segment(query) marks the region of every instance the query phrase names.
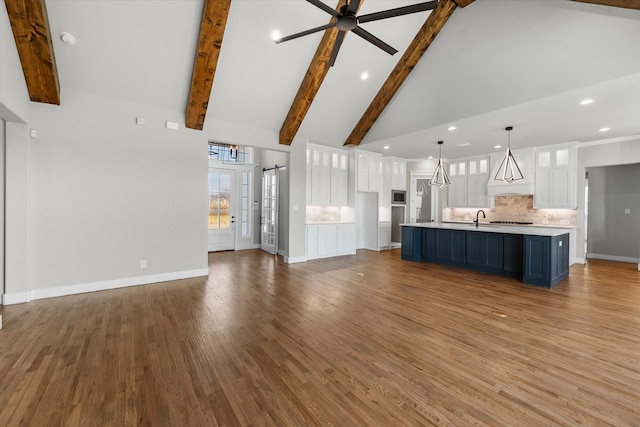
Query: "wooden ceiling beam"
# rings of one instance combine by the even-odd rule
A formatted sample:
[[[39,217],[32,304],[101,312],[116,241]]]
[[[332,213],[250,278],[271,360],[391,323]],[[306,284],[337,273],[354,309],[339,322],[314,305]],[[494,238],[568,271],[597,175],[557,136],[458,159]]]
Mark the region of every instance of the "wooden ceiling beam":
[[[305,75],[288,113],[279,132],[279,143],[285,145],[290,145],[294,138],[329,70],[329,64],[330,55],[336,40],[338,29],[334,27],[326,30]],[[345,0],[339,0],[336,10],[345,4]],[[336,19],[332,17],[332,22]],[[363,0],[360,5],[365,2]]]
[[[388,104],[436,37],[458,5],[454,0],[440,0],[437,7],[431,13],[379,91],[343,145],[352,147],[358,146],[385,109]]]
[[[474,0],[454,0],[455,2],[459,7],[463,8],[474,2]]]
[[[573,0],[573,1],[600,5],[631,9],[635,9],[640,10],[640,0]]]
[[[12,29],[24,76],[29,95],[31,101],[59,105],[60,101],[60,87],[51,34],[45,0],[4,0]]]
[[[230,8],[231,0],[205,0],[192,76],[191,84],[187,106],[185,124],[187,128],[199,130],[203,129],[210,97],[226,24]]]

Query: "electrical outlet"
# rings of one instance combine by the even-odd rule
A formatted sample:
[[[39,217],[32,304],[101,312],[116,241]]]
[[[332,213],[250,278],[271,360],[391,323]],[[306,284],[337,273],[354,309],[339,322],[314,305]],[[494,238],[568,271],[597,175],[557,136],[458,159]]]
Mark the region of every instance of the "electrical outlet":
[[[629,215],[631,212],[630,208],[626,208],[624,212],[625,214]]]
[[[145,269],[147,266],[147,261],[145,260],[141,260],[140,263],[140,267],[141,269]]]

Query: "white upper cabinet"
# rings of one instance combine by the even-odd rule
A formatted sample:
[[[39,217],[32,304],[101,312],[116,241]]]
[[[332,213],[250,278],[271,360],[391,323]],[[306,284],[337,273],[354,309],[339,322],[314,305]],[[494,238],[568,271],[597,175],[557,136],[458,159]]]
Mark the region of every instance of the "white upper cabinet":
[[[391,194],[392,190],[402,190],[406,191],[406,161],[407,160],[395,157],[383,157],[382,192],[381,200],[382,200],[381,206],[389,207],[393,202],[391,199]]]
[[[356,163],[356,191],[376,192],[380,192],[382,188],[382,155],[375,153],[371,153],[358,150],[356,153],[357,162]]]
[[[448,187],[448,207],[466,207],[467,203],[467,165],[466,161],[457,161],[449,163],[449,172],[450,184]]]
[[[335,151],[331,151],[330,201],[332,206],[344,206],[348,205],[348,157],[347,152]]]
[[[489,174],[489,160],[487,156],[480,156],[456,161],[449,164],[449,175],[451,183],[448,188],[448,207],[486,207],[490,204],[487,195],[487,185]]]
[[[308,144],[307,153],[307,205],[314,206],[344,206],[348,205],[348,157],[346,151]]]
[[[487,193],[487,186],[489,175],[489,159],[485,156],[477,158],[471,159],[468,160],[467,188],[467,207],[487,207],[489,204]]]
[[[391,185],[391,189],[396,190],[406,190],[406,161],[401,159],[395,158],[390,158],[388,160],[391,164],[391,175],[390,179]]]
[[[577,203],[576,200],[576,144],[543,147],[536,150],[536,158],[535,187],[534,200],[534,207],[539,208],[575,208]]]

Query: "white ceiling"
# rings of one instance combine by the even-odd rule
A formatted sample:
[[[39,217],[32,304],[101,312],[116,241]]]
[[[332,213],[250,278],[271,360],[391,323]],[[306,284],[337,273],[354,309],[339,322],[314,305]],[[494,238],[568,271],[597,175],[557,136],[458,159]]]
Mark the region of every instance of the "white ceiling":
[[[574,141],[585,142],[640,134],[640,11],[592,5],[562,0],[477,0],[465,9],[458,8],[363,142],[361,148],[407,158],[421,158],[437,154],[437,140],[444,140],[443,156],[455,158],[496,151],[492,146],[506,143],[505,125],[513,125],[512,149]],[[62,88],[183,112],[186,108],[203,0],[46,0]],[[264,129],[274,134],[274,141],[232,141],[242,144],[270,145],[277,149],[277,135],[323,33],[318,33],[277,45],[270,40],[271,31],[278,28],[284,36],[327,23],[330,16],[303,0],[233,0],[224,38],[207,115],[207,124],[218,120]],[[366,24],[362,26],[400,51],[392,57],[352,34],[346,38],[335,65],[329,72],[298,133],[298,137],[320,144],[341,147],[430,12],[424,12]],[[422,2],[414,0],[364,0],[361,14]],[[58,36],[63,30],[71,33],[79,40],[75,46],[63,45]],[[216,138],[215,126],[204,126],[203,139]],[[578,102],[587,96],[596,99],[590,106],[578,106]],[[361,71],[368,71],[370,76],[365,82],[360,79]],[[338,0],[324,0],[327,5],[335,7]],[[611,128],[610,132],[598,132],[604,126]],[[456,146],[464,141],[472,144],[466,147]],[[458,130],[446,130],[452,123]]]

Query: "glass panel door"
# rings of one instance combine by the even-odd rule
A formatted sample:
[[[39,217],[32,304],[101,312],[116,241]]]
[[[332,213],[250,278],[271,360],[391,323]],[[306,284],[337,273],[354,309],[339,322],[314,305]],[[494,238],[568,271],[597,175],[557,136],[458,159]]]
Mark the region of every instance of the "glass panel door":
[[[219,169],[209,169],[209,203],[208,246],[208,251],[235,250],[235,219],[233,195],[235,191],[235,172]]]
[[[261,249],[270,253],[275,254],[277,250],[278,224],[278,198],[277,175],[277,169],[272,169],[263,172],[263,176],[262,185],[263,189],[262,194],[261,244]]]

